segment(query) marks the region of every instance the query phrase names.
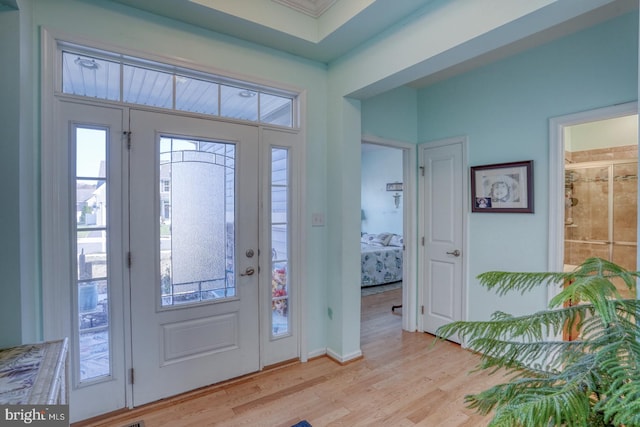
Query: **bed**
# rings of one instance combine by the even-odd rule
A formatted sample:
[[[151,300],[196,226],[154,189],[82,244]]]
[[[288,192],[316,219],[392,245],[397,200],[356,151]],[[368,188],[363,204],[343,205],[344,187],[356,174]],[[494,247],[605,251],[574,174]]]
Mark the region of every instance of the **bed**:
[[[381,233],[377,234],[363,233],[361,237],[361,286],[363,287],[379,285],[396,282],[402,280],[403,248],[403,240],[402,236],[391,233]]]

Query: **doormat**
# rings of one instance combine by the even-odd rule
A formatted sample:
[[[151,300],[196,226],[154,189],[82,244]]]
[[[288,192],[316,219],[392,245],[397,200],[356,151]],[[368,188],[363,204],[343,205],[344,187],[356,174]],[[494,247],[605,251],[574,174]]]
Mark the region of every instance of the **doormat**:
[[[145,425],[143,421],[141,420],[142,421],[138,421],[131,424],[126,424],[128,425],[122,427],[145,427]]]
[[[297,423],[290,427],[312,427],[312,425],[305,420],[304,420]]]

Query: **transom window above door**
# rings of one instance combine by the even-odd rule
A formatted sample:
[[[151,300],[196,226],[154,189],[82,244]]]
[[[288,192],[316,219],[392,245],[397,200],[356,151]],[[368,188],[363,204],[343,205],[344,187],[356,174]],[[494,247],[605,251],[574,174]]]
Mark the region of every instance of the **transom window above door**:
[[[297,98],[295,94],[232,79],[175,66],[99,50],[87,50],[79,46],[61,42],[59,48],[62,64],[62,93],[138,105],[145,105],[169,110],[190,112],[238,120],[255,122],[292,128],[296,126],[295,114]]]

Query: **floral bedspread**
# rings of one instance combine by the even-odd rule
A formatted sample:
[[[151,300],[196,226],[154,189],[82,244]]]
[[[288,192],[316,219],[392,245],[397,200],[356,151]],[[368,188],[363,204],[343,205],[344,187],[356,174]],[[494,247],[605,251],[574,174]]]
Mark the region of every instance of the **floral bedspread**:
[[[377,285],[394,282],[402,280],[402,271],[403,255],[401,247],[372,245],[361,243],[361,287]]]

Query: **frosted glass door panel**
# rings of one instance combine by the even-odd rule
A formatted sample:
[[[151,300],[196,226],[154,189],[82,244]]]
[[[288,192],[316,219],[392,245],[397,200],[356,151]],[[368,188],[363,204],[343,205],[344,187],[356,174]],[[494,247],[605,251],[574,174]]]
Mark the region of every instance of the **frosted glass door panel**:
[[[160,142],[160,197],[161,201],[160,232],[160,269],[163,306],[179,305],[235,296],[234,275],[234,198],[226,193],[233,190],[235,177],[235,146],[231,144],[163,137]]]

